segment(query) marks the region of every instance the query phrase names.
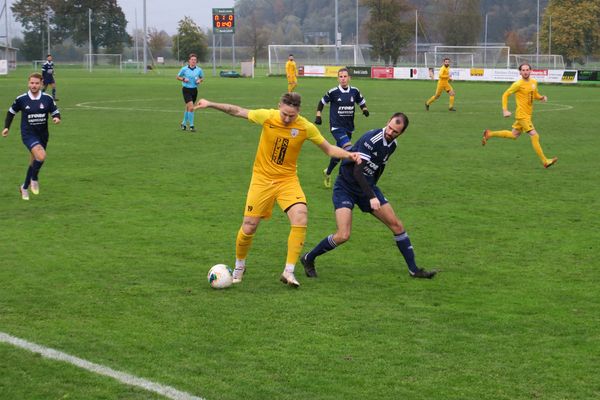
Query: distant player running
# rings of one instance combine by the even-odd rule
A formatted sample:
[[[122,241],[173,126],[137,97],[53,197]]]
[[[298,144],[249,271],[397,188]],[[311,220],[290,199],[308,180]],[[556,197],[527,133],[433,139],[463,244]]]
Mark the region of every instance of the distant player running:
[[[377,185],[380,178],[389,159],[397,147],[397,138],[404,133],[409,124],[408,118],[402,113],[394,113],[385,127],[372,130],[364,134],[351,149],[359,153],[363,162],[359,165],[354,163],[350,160],[343,160],[333,191],[333,201],[337,227],[337,231],[323,239],[320,243],[309,252],[304,254],[301,258],[307,277],[317,277],[315,259],[319,256],[334,249],[349,240],[352,226],[352,212],[355,205],[359,207],[361,211],[370,213],[384,224],[392,231],[396,245],[403,256],[408,266],[410,277],[431,279],[436,275],[436,271],[427,271],[417,266],[412,245],[403,225],[396,215],[393,209]]]
[[[557,157],[549,159],[545,156],[543,151],[539,142],[539,136],[532,123],[533,103],[534,99],[546,102],[548,97],[539,94],[537,80],[530,78],[531,70],[531,65],[524,63],[519,66],[521,78],[510,86],[504,93],[502,97],[503,117],[509,117],[513,114],[508,110],[508,98],[511,94],[515,94],[516,104],[516,119],[512,126],[512,131],[504,130],[496,131],[484,130],[482,141],[482,145],[486,145],[488,140],[493,137],[505,138],[516,140],[525,131],[530,137],[533,148],[540,159],[544,168],[548,168],[557,162]]]
[[[350,153],[328,143],[315,126],[299,114],[302,97],[296,93],[285,93],[281,98],[277,109],[260,109],[250,110],[231,104],[216,103],[201,98],[195,108],[213,108],[233,116],[246,119],[262,127],[262,129],[254,163],[252,177],[248,191],[242,226],[238,232],[236,242],[236,258],[233,282],[238,284],[242,281],[246,266],[246,260],[256,231],[261,220],[270,218],[275,201],[287,215],[291,226],[287,244],[287,256],[284,270],[280,278],[283,283],[293,287],[301,286],[294,276],[295,265],[301,252],[306,235],[308,216],[307,200],[297,175],[297,161],[304,141],[309,140],[330,157],[349,158],[360,164],[360,156],[356,153]]]
[[[298,82],[297,81],[298,72],[295,60],[293,54],[290,54],[287,61],[285,66],[288,85],[288,93],[294,92]]]
[[[369,112],[367,108],[366,101],[361,94],[358,88],[349,85],[350,81],[349,72],[347,68],[341,68],[338,72],[338,79],[339,85],[329,90],[319,102],[316,113],[315,124],[322,125],[322,110],[327,103],[331,103],[329,112],[330,130],[336,141],[337,146],[347,150],[352,147],[351,139],[354,131],[354,124],[355,104],[358,104],[364,116],[369,117]],[[325,188],[331,187],[331,173],[338,164],[340,160],[335,158],[331,158],[328,167],[323,171]]]
[[[203,69],[197,66],[197,54],[191,53],[188,60],[188,65],[181,68],[176,79],[182,82],[182,92],[186,108],[181,126],[181,130],[186,131],[188,123],[190,132],[195,132],[196,130],[194,124],[194,103],[196,102],[198,90],[197,89],[198,85],[203,81]]]
[[[38,73],[34,73],[29,76],[28,85],[29,91],[26,93],[16,98],[6,115],[5,126],[2,132],[2,136],[8,136],[10,126],[17,112],[22,112],[21,125],[21,134],[23,142],[30,152],[30,159],[24,183],[19,189],[21,196],[23,200],[29,200],[29,186],[33,194],[39,194],[38,174],[46,158],[46,149],[49,137],[48,124],[48,114],[50,114],[54,123],[59,125],[60,121],[60,113],[52,97],[46,94],[41,92],[42,80],[42,76]]]
[[[43,90],[45,93],[49,85],[52,89],[52,96],[55,101],[58,101],[58,98],[56,98],[56,85],[54,75],[55,71],[55,67],[53,61],[53,56],[50,54],[47,55],[47,60],[42,66]]]
[[[455,96],[455,92],[449,82],[451,80],[450,65],[450,59],[444,57],[443,64],[440,68],[438,77],[438,81],[435,94],[425,102],[425,107],[428,112],[431,104],[441,96],[442,91],[446,91],[449,95],[449,111],[457,111],[454,107]]]

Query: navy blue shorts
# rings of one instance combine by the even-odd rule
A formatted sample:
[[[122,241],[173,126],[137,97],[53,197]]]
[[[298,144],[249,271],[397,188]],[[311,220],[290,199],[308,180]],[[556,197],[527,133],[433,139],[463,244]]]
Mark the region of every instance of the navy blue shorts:
[[[198,94],[197,88],[190,88],[182,87],[182,92],[185,104],[186,103],[191,102],[195,103],[197,98],[197,92]]]
[[[45,86],[49,84],[55,83],[55,81],[53,77],[53,75],[47,75],[43,77],[43,85]]]
[[[344,146],[351,142],[352,132],[347,130],[343,128],[332,128],[331,132],[336,141],[336,145],[341,148],[344,148]]]
[[[334,205],[334,209],[346,208],[353,209],[357,204],[362,212],[372,212],[370,204],[370,198],[361,193],[360,188],[354,189],[349,187],[348,185],[344,183],[338,178],[334,184],[332,200]],[[372,188],[381,205],[388,203],[386,198],[376,185]]]
[[[48,134],[40,136],[33,134],[26,133],[22,133],[21,135],[23,144],[31,151],[33,147],[34,147],[39,144],[45,149],[46,149],[48,141]]]

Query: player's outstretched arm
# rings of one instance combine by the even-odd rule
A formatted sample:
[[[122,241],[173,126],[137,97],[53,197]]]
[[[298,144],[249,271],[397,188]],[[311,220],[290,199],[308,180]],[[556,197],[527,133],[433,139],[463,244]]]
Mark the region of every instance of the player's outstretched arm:
[[[208,100],[204,99],[200,99],[194,107],[194,110],[198,109],[213,108],[233,116],[247,119],[249,110],[232,104],[220,103],[212,102]]]
[[[359,164],[363,161],[360,157],[359,153],[353,152],[349,152],[338,147],[331,145],[329,142],[325,141],[319,145],[319,146],[324,153],[331,157],[342,159],[349,159],[353,161],[357,164]]]
[[[9,111],[8,110],[5,121],[4,128],[1,133],[3,137],[4,137],[8,136],[10,127],[14,118],[14,114],[13,114]]]

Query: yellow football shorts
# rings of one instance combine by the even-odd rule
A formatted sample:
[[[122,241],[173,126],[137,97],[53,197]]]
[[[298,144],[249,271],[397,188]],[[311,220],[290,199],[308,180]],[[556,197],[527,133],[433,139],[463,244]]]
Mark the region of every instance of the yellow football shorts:
[[[453,90],[452,86],[450,85],[448,81],[439,81],[438,79],[438,82],[436,90],[436,96],[440,96],[443,90],[444,91],[449,92]]]
[[[307,203],[305,195],[300,185],[299,179],[296,177],[276,181],[268,180],[262,177],[253,176],[248,192],[245,207],[244,216],[265,218],[270,218],[276,200],[282,211],[286,211],[293,205],[299,203]]]
[[[530,118],[526,118],[528,119],[516,119],[512,126],[513,129],[517,130],[522,133],[526,133],[531,131],[535,129]]]

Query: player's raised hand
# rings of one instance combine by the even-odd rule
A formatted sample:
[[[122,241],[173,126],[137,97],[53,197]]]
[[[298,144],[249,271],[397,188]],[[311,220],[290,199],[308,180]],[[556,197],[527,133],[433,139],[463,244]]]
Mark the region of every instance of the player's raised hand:
[[[200,99],[196,104],[194,107],[194,110],[208,108],[209,104],[209,101],[205,99]]]
[[[4,128],[2,131],[2,133],[1,133],[3,137],[4,137],[8,136],[9,130],[8,128]]]
[[[511,112],[507,110],[503,110],[503,116],[505,117],[509,117],[513,114]]]

